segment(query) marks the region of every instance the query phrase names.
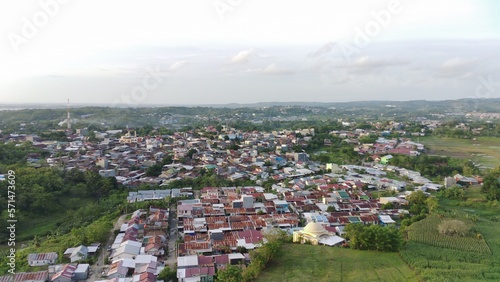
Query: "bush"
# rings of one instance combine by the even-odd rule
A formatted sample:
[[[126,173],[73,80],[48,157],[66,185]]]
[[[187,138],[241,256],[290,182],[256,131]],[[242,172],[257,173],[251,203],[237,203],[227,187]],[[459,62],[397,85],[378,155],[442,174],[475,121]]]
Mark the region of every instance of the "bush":
[[[467,236],[470,230],[470,229],[465,222],[458,220],[444,220],[443,222],[439,224],[438,229],[441,234],[456,236],[463,236],[461,237]]]

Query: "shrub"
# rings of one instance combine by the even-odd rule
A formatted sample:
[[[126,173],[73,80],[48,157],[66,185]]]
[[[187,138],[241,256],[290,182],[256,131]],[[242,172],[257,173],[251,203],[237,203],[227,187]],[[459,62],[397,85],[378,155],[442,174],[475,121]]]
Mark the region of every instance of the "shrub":
[[[457,236],[461,236],[463,237],[469,234],[470,229],[465,222],[458,220],[444,220],[443,222],[439,224],[438,229],[441,234]]]

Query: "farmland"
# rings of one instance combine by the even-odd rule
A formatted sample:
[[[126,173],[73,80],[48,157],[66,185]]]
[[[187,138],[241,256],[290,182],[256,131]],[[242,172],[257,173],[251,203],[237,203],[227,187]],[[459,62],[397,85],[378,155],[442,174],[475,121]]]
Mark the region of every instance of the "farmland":
[[[429,216],[429,217],[421,221],[412,224],[408,230],[408,239],[420,243],[432,246],[452,249],[470,252],[475,252],[488,254],[492,253],[482,235],[474,236],[453,236],[440,234],[438,230],[438,225],[444,220],[436,216]],[[468,226],[471,228],[477,228],[475,224],[471,221],[467,221]]]
[[[428,137],[420,137],[419,141],[430,149],[429,155],[442,155],[472,160],[475,164],[481,168],[492,168],[500,165],[500,138],[492,137],[478,137],[474,139],[465,139],[445,137],[430,136]]]
[[[258,281],[419,281],[415,274],[401,259],[397,253],[387,253],[372,251],[362,251],[333,247],[292,244],[285,244],[284,249],[285,255],[275,262],[264,271],[258,279]]]
[[[500,209],[498,203],[486,203],[484,196],[479,192],[479,188],[475,187],[466,192],[467,201],[440,199],[440,212],[450,217],[462,219],[471,224],[466,218],[477,218],[475,228],[483,239],[462,237],[454,238],[446,235],[442,235],[431,229],[439,223],[440,219],[434,216],[428,218],[411,226],[408,234],[409,240],[401,252],[401,257],[418,273],[419,277],[427,281],[500,281],[500,239],[498,235],[500,228],[499,219],[497,215]],[[474,245],[479,249],[474,249]]]

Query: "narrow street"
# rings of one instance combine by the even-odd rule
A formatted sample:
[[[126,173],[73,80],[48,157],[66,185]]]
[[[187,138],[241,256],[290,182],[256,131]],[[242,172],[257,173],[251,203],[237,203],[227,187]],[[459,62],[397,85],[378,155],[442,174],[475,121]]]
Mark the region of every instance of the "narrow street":
[[[165,260],[165,265],[172,267],[170,268],[174,268],[176,261],[177,263],[176,256],[176,244],[178,236],[177,235],[177,221],[175,205],[171,205],[169,221],[169,225],[168,244],[167,242],[168,248],[168,256]]]
[[[176,209],[177,204],[171,204],[170,207],[169,228],[168,247],[168,257],[165,261],[165,265],[169,265],[173,269],[177,261],[176,253],[177,249],[177,239],[179,238],[178,231],[178,225]],[[199,199],[202,192],[198,190],[194,190],[194,198]]]
[[[91,266],[89,277],[86,281],[93,282],[99,280],[102,274],[103,269],[104,265],[105,257],[109,255],[108,250],[113,244],[115,238],[114,231],[119,229],[124,222],[125,224],[125,220],[128,214],[123,214],[125,215],[120,216],[113,226],[112,230],[110,232],[109,238],[107,242],[104,246],[101,246],[100,254],[99,258],[95,264]]]

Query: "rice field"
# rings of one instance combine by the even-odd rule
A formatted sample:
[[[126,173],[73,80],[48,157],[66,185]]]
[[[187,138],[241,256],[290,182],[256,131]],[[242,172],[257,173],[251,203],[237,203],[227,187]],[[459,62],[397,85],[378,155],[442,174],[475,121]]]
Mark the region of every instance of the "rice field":
[[[472,160],[479,168],[486,169],[500,166],[500,138],[492,137],[479,137],[472,139],[465,139],[445,137],[429,136],[427,137],[420,137],[417,141],[425,145],[430,150],[428,154],[431,155],[442,155]]]

